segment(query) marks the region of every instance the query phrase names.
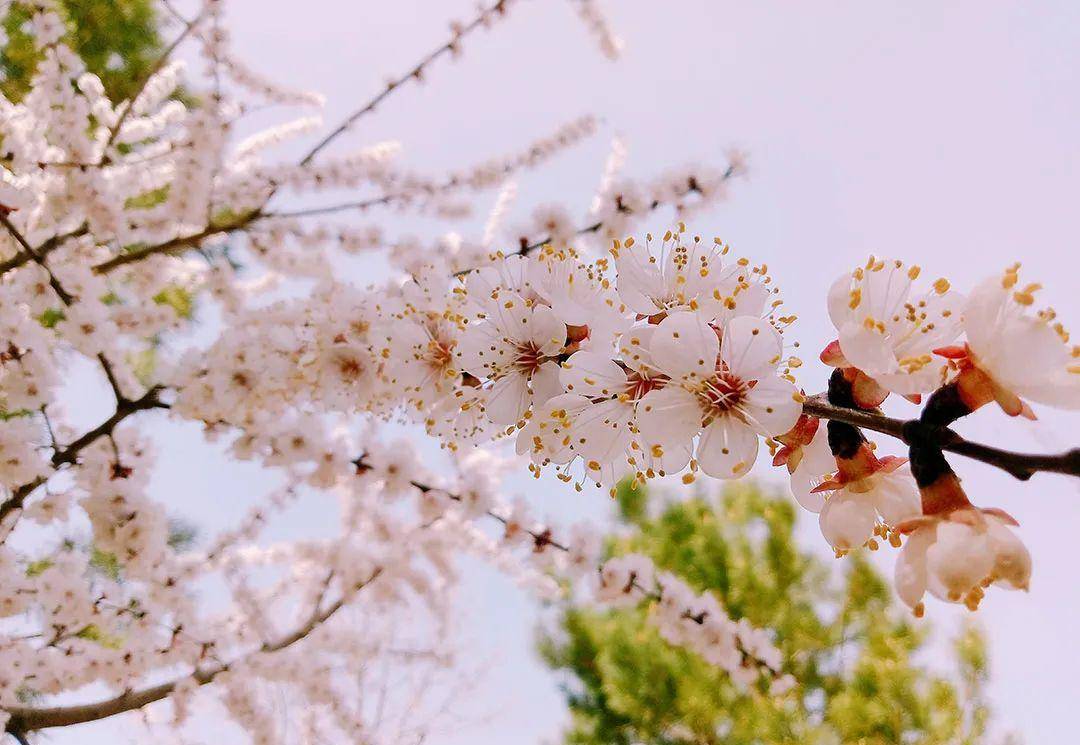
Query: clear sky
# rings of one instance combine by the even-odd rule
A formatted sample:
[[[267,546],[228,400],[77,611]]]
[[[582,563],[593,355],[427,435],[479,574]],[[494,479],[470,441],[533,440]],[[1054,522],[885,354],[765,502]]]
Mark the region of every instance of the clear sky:
[[[677,0],[603,3],[627,47],[619,63],[605,61],[566,2],[522,2],[505,23],[467,43],[461,59],[433,68],[425,86],[402,91],[346,139],[353,146],[388,139],[401,140],[407,163],[434,173],[512,151],[589,111],[604,119],[599,135],[522,180],[514,219],[523,220],[537,203],[557,201],[584,215],[613,135],[629,144],[628,175],[645,177],[689,160],[723,165],[725,150],[736,145],[750,153],[751,176],[733,186],[731,200],[694,219],[691,231],[722,236],[740,252],[767,264],[800,322],[795,333],[810,360],[829,336],[823,296],[831,279],[873,253],[921,264],[928,276],[946,275],[963,288],[1019,259],[1032,280],[1042,280],[1065,324],[1080,319],[1077,188],[1080,178],[1079,4],[1066,2],[748,3]],[[1029,743],[1067,742],[1080,652],[1074,630],[1080,603],[1074,548],[1080,490],[1066,479],[1041,474],[1024,486],[983,465],[955,460],[972,498],[982,506],[1000,506],[1016,516],[1036,562],[1031,594],[992,592],[977,615],[991,641],[994,701],[999,726],[1021,732]],[[270,77],[325,93],[331,122],[445,37],[447,20],[469,18],[473,1],[232,0],[229,23],[240,55]],[[532,656],[538,607],[502,577],[481,570],[464,583],[469,654],[488,670],[462,708],[471,727],[428,740],[433,745],[537,743],[554,740],[564,715],[555,681]],[[182,461],[160,478],[163,497],[211,525],[243,510],[246,494],[268,481],[250,469],[231,468],[208,456],[193,430],[162,429],[161,437]],[[1047,412],[1039,429],[987,410],[961,426],[965,435],[1020,449],[1054,451],[1076,443],[1075,419]],[[602,495],[574,495],[553,480],[538,483],[516,482],[540,511],[566,523],[583,515],[602,519],[608,506]],[[51,736],[55,743],[114,742],[122,730],[98,727]],[[387,231],[435,236],[439,224],[393,219]],[[934,602],[926,614],[938,629],[948,628],[964,612]],[[802,384],[810,391],[822,387],[827,373],[815,362],[803,368]],[[829,554],[812,519],[801,529],[806,545]],[[777,478],[761,463],[759,475]]]

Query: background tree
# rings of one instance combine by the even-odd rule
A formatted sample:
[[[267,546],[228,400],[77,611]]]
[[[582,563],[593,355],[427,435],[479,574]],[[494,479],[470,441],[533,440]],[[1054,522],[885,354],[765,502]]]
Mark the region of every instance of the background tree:
[[[100,78],[110,99],[119,101],[133,94],[162,52],[158,13],[152,0],[64,0],[58,4],[65,17],[68,34],[65,40],[81,57],[89,70]],[[4,4],[0,4],[0,24],[4,38],[0,48],[0,92],[10,100],[19,100],[29,89],[31,76],[40,56],[27,29],[32,13],[26,5],[15,4],[4,13]]]
[[[975,628],[966,628],[955,641],[955,666],[948,677],[929,671],[914,660],[926,642],[926,623],[916,629],[894,606],[890,587],[864,557],[844,562],[842,576],[795,544],[795,512],[790,500],[749,484],[731,486],[715,497],[701,493],[689,500],[668,504],[657,518],[646,515],[647,489],[619,489],[621,517],[628,530],[607,539],[611,555],[636,552],[648,555],[658,567],[678,574],[696,590],[716,592],[733,618],[747,617],[755,626],[775,628],[777,643],[802,685],[785,698],[741,694],[726,675],[691,652],[666,643],[653,625],[645,622],[649,607],[601,611],[590,605],[571,604],[562,611],[556,632],[544,634],[540,646],[546,662],[569,677],[564,689],[573,718],[564,742],[577,744],[798,742],[803,743],[972,743],[984,740],[989,712],[982,695],[988,668],[984,639]]]

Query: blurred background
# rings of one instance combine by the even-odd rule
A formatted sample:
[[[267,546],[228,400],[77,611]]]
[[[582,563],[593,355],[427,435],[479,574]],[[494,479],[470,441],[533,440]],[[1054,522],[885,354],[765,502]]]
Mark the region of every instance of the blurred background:
[[[1080,317],[1077,188],[1080,184],[1079,4],[1066,2],[740,3],[682,0],[602,3],[626,49],[616,63],[603,58],[569,1],[520,3],[505,22],[468,42],[459,60],[434,66],[423,85],[399,92],[337,145],[344,150],[385,140],[401,141],[404,163],[434,174],[518,149],[581,114],[595,113],[602,121],[599,134],[518,181],[519,195],[506,224],[523,223],[538,204],[561,203],[583,220],[614,137],[627,145],[626,175],[647,178],[691,161],[725,166],[727,151],[735,146],[749,155],[750,176],[733,182],[728,200],[693,219],[690,232],[720,236],[742,254],[769,265],[790,310],[801,317],[792,334],[803,343],[802,385],[811,393],[823,388],[827,373],[815,357],[831,336],[823,300],[830,280],[874,254],[921,264],[927,277],[947,276],[961,290],[1019,260],[1066,322]],[[957,458],[953,463],[975,503],[1004,508],[1017,518],[1036,565],[1030,594],[993,592],[974,617],[985,636],[990,665],[984,693],[993,714],[992,742],[1017,732],[1028,743],[1068,742],[1080,647],[1073,629],[1080,605],[1074,548],[1080,489],[1065,478],[1041,473],[1025,486],[986,466]],[[231,0],[227,16],[238,54],[256,69],[281,83],[326,94],[326,122],[334,122],[445,38],[448,21],[472,17],[472,0],[397,0],[390,2]],[[463,567],[462,634],[468,678],[453,703],[453,716],[426,741],[432,745],[560,742],[571,719],[564,690],[589,691],[563,647],[563,609],[544,607],[498,572],[471,562]],[[192,429],[163,423],[156,437],[172,457],[162,460],[157,489],[176,512],[204,528],[229,522],[274,481],[258,469],[232,464]],[[981,699],[965,710],[964,687],[985,673],[963,609],[933,602],[924,618],[897,632],[925,674],[947,676],[960,702],[937,698],[904,704],[972,718]],[[585,518],[632,541],[639,532],[601,492],[578,494],[551,477],[535,482],[522,471],[509,485],[559,525]],[[988,407],[958,427],[965,436],[1020,450],[1051,451],[1077,444],[1067,416],[1041,411],[1039,424],[1010,420]],[[789,502],[773,509],[791,509],[790,541],[820,572],[841,571],[811,516]],[[56,743],[114,743],[138,739],[118,723],[106,722],[48,735]],[[429,243],[450,228],[440,220],[404,219],[374,215],[392,240],[414,234]],[[280,531],[316,531],[327,517],[310,504],[288,516]],[[687,488],[674,484],[653,493],[652,515],[692,498]],[[870,555],[865,575],[850,580],[874,589],[873,568],[890,578],[894,553]],[[363,285],[387,276],[381,264],[344,266]],[[766,488],[784,489],[785,477],[762,461],[753,473]],[[478,238],[485,215],[451,227]],[[752,556],[738,566],[745,579],[762,570]],[[691,566],[708,558],[692,552],[667,558]],[[657,213],[651,229],[663,233],[673,215]],[[247,123],[252,129],[281,119],[269,112]],[[953,650],[959,634],[969,659],[959,664]],[[899,675],[896,657],[874,675]],[[206,731],[205,741],[230,742],[228,733]],[[647,706],[640,696],[603,706]],[[709,502],[723,518],[726,503],[710,492]],[[889,401],[897,416],[914,411],[907,403]],[[86,423],[103,414],[88,397]],[[836,607],[814,609],[821,619],[835,620]]]

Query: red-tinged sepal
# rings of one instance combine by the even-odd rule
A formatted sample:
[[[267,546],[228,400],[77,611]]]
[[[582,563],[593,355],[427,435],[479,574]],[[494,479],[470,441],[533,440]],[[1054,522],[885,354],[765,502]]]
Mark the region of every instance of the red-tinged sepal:
[[[898,523],[892,527],[893,531],[902,535],[908,535],[920,528],[930,526],[937,522],[936,518],[927,516],[919,516]]]
[[[850,367],[851,365],[846,359],[840,347],[839,340],[834,340],[828,344],[820,354],[819,358],[825,364],[832,367]]]
[[[1015,527],[1019,527],[1019,522],[1010,514],[1004,510],[999,508],[982,508],[982,513],[992,516],[997,518],[1006,524]]]
[[[907,463],[908,463],[908,458],[889,455],[878,459],[878,471],[886,473],[892,473]]]
[[[904,394],[903,398],[912,403],[918,405],[922,403],[922,393],[916,393],[914,394]]]
[[[855,402],[861,409],[875,409],[881,405],[888,396],[889,391],[882,387],[878,383],[861,371],[858,371],[852,383],[852,395]]]
[[[830,479],[811,489],[810,493],[819,493],[837,490],[843,488],[844,484],[840,480],[834,479]]]
[[[772,460],[772,465],[775,467],[783,466],[788,464],[794,451],[792,447],[788,446],[784,446],[778,449]]]
[[[965,359],[968,355],[968,351],[966,345],[949,345],[951,346],[940,347],[932,350],[933,354],[943,357],[947,359],[956,360]]]

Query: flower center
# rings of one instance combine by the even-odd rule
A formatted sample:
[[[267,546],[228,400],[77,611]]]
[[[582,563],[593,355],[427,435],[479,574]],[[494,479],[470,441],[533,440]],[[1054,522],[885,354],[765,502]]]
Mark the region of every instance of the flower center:
[[[727,371],[718,371],[713,377],[702,382],[697,393],[699,399],[708,416],[713,417],[724,415],[736,408],[742,403],[749,388],[746,382]]]
[[[523,374],[530,374],[539,368],[543,359],[538,346],[531,342],[517,344],[517,355],[514,360],[513,364],[518,371]]]
[[[668,381],[667,376],[648,377],[636,370],[631,370],[627,372],[627,379],[625,393],[631,400],[638,400],[642,398],[651,391],[663,387]]]

